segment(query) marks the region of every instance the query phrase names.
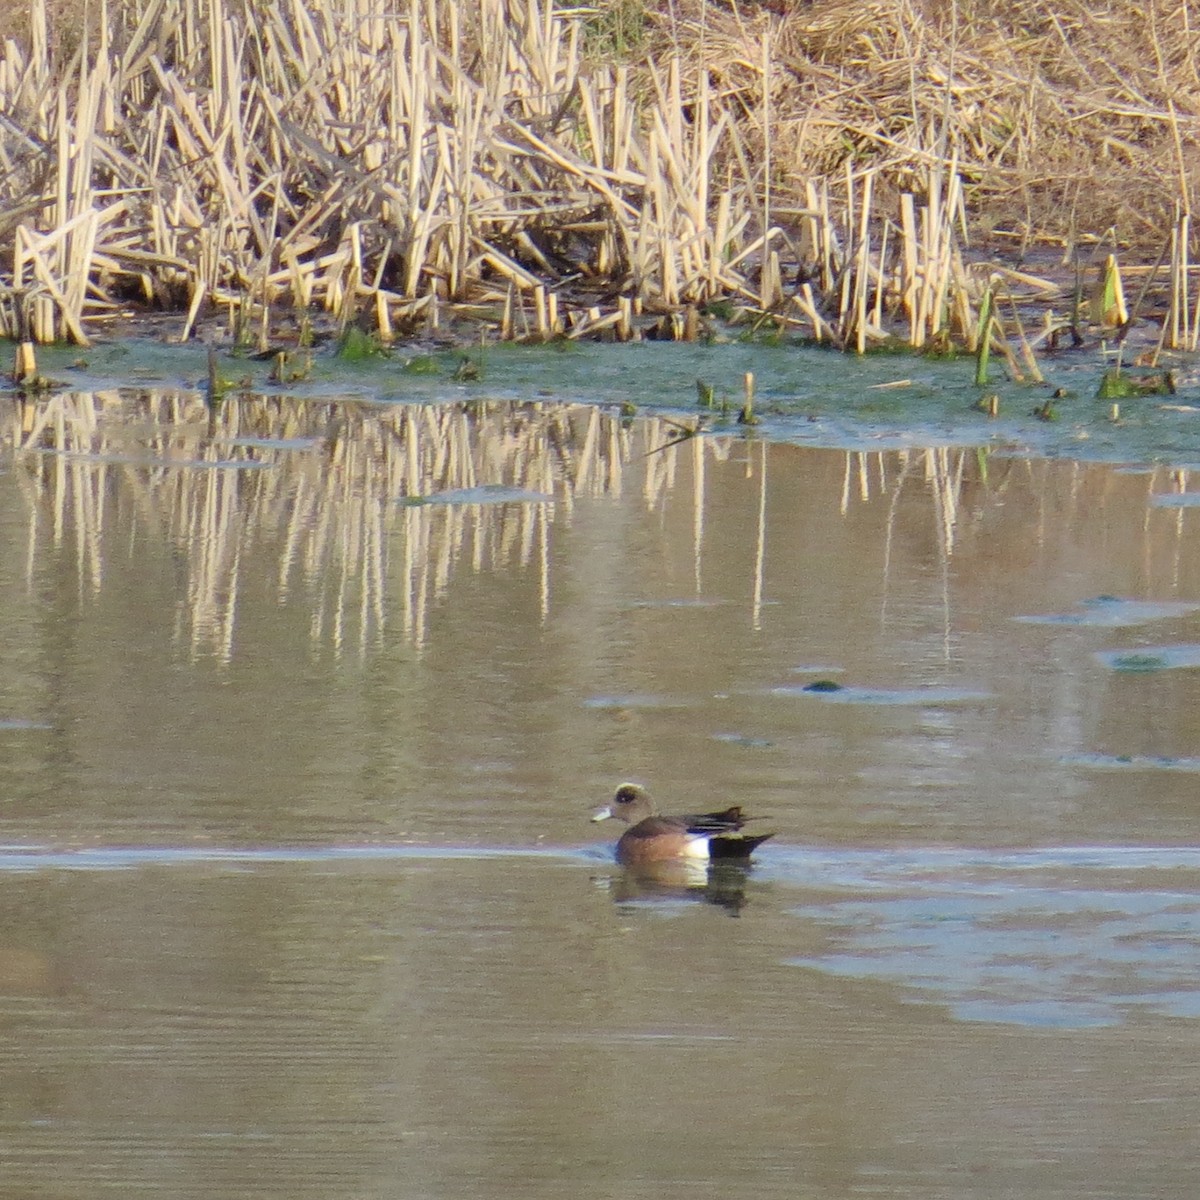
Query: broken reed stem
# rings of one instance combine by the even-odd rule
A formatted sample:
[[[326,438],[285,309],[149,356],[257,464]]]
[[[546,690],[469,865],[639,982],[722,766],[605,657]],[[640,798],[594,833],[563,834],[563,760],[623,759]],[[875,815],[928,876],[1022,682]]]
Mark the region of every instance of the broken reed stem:
[[[738,420],[740,424],[750,426],[758,424],[758,418],[754,415],[755,377],[753,372],[745,372],[743,379],[744,397]]]
[[[37,378],[37,368],[35,347],[32,342],[25,340],[18,342],[14,356],[14,367],[12,377],[14,383],[19,385]]]
[[[1018,306],[1010,294],[1008,298],[1013,320],[1016,328],[1021,348],[1021,354],[1027,371],[1032,380],[1036,383],[1044,383],[1044,377],[1039,367],[1032,347],[1025,333]]]
[[[1172,228],[1170,247],[1171,270],[1166,345],[1173,349],[1196,351],[1198,331],[1192,320],[1189,269],[1190,214],[1177,205],[1176,220]]]

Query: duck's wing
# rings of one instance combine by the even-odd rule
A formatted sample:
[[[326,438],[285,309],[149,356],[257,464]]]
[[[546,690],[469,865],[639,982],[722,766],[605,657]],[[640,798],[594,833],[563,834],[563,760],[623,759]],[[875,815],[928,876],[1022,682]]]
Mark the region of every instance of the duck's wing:
[[[692,814],[671,819],[685,826],[689,834],[700,835],[715,835],[733,833],[742,828],[748,818],[743,815],[740,806],[734,806],[722,811],[703,814]]]

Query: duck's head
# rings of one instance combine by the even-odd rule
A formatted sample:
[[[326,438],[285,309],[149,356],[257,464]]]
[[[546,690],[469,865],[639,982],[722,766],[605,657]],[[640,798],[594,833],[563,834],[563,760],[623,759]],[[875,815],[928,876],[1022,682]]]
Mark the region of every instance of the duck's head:
[[[653,807],[647,792],[637,784],[625,783],[618,788],[611,802],[592,813],[592,821],[599,822],[610,818],[621,820],[628,824],[633,825],[653,814]]]

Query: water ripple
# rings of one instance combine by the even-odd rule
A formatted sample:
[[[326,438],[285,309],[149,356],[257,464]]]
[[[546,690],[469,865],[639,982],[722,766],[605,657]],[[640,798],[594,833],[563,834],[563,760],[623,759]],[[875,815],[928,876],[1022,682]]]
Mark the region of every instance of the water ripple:
[[[807,863],[808,879],[830,893],[793,911],[820,929],[827,943],[821,952],[790,959],[791,964],[844,978],[882,980],[904,990],[911,999],[945,1005],[957,1019],[1072,1028],[1119,1024],[1135,1011],[1173,1017],[1200,1017],[1200,847],[1058,847],[1015,851],[942,851],[864,852],[820,857]]]

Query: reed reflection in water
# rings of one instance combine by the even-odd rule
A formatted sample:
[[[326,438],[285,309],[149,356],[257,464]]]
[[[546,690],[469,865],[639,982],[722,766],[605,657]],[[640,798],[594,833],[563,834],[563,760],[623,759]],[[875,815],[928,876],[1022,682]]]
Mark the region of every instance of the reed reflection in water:
[[[179,634],[193,652],[233,656],[243,565],[249,556],[271,557],[281,605],[302,585],[312,606],[311,637],[334,648],[377,644],[386,623],[399,619],[406,639],[419,646],[427,640],[430,602],[446,590],[457,569],[480,571],[516,560],[540,570],[543,612],[549,605],[546,550],[554,504],[569,509],[573,495],[616,490],[636,439],[613,416],[598,409],[504,403],[383,407],[351,401],[305,402],[261,397],[225,400],[211,409],[194,392],[146,391],[68,394],[13,409],[7,440],[21,451],[21,479],[30,511],[29,563],[35,562],[41,541],[73,545],[79,575],[94,591],[103,587],[107,533],[111,542],[162,540],[182,555],[187,577]],[[671,472],[669,459],[648,474],[648,488],[661,487]]]
[[[495,400],[450,404],[383,405],[344,399],[312,400],[246,395],[208,406],[197,392],[156,388],[67,393],[12,404],[2,438],[17,454],[20,483],[29,508],[29,571],[43,543],[72,548],[80,584],[97,592],[103,587],[106,557],[142,542],[159,543],[177,555],[186,578],[178,612],[178,639],[191,655],[212,654],[227,662],[236,652],[237,613],[247,558],[270,559],[279,605],[304,589],[313,643],[335,651],[379,645],[385,628],[398,623],[407,642],[421,648],[429,642],[430,607],[463,569],[477,573],[516,563],[538,571],[541,618],[552,606],[550,543],[555,527],[571,520],[575,500],[640,487],[648,508],[665,510],[686,461],[691,487],[670,503],[689,503],[694,591],[702,594],[706,531],[711,510],[706,465],[741,456],[747,478],[757,477],[755,512],[745,514],[739,536],[755,546],[748,568],[752,625],[760,629],[768,558],[768,446],[721,435],[687,436],[676,421],[648,416],[633,421],[603,407]],[[937,560],[949,565],[963,522],[980,524],[982,498],[995,507],[1013,490],[1039,492],[1047,465],[1019,459],[989,461],[984,450],[943,446],[914,450],[844,451],[838,514],[847,519],[853,505],[887,504],[881,562],[862,564],[887,584],[900,499],[908,491],[927,497]],[[1145,547],[1182,544],[1187,505],[1161,502],[1189,494],[1187,470],[1148,470],[1145,489],[1169,514],[1148,529]],[[1029,537],[1041,545],[1048,524],[1071,518],[1043,493]],[[1064,499],[1071,507],[1096,499],[1083,480],[1090,469],[1074,463]]]

